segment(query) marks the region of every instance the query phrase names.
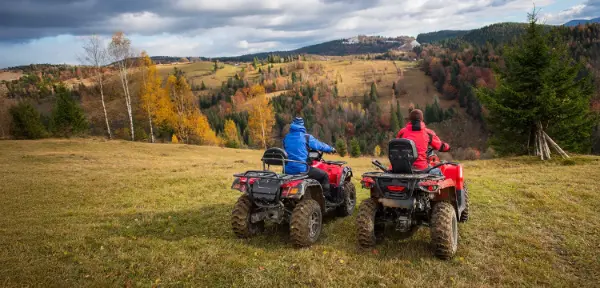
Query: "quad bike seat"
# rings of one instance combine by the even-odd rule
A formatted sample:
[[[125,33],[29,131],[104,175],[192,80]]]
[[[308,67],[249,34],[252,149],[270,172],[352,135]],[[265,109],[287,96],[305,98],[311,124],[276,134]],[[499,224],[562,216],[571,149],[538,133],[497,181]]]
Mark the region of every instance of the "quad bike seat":
[[[270,148],[265,151],[261,160],[264,164],[271,166],[283,166],[288,158],[288,154],[283,149],[275,147],[271,148]]]
[[[392,167],[391,172],[401,174],[425,173],[424,171],[414,170],[413,165],[416,160],[418,156],[417,150],[414,141],[407,139],[393,139],[388,143],[389,159]]]

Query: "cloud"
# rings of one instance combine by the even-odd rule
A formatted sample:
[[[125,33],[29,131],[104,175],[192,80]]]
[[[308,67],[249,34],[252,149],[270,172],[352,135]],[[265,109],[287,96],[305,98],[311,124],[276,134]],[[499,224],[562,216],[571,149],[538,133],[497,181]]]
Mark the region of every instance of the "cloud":
[[[521,21],[526,20],[526,14],[533,6],[529,1],[513,0],[422,0],[408,1],[386,0],[127,0],[3,0],[3,8],[0,12],[0,55],[11,55],[0,57],[0,67],[40,62],[59,63],[63,62],[74,63],[81,43],[78,37],[94,34],[99,34],[108,37],[117,30],[124,30],[138,50],[145,50],[151,55],[194,56],[228,56],[274,50],[287,50],[324,41],[350,37],[359,34],[392,36],[409,35],[445,29],[468,29],[477,27],[521,14]],[[555,0],[537,0],[538,7],[550,4]],[[588,1],[584,10],[594,7],[592,1]]]

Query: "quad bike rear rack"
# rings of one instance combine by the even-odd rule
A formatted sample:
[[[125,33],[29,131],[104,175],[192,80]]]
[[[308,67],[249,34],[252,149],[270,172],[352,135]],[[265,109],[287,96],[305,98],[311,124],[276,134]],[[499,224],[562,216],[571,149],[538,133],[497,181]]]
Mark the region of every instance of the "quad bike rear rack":
[[[398,174],[383,172],[367,172],[362,175],[364,177],[383,178],[404,179],[427,180],[444,180],[445,178],[446,177],[437,175],[429,174]]]

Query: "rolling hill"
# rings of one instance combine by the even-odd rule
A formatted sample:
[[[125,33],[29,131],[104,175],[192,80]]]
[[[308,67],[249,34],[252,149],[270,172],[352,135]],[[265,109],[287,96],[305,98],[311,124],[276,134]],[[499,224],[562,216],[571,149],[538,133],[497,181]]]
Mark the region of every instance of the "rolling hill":
[[[590,19],[580,19],[572,20],[562,25],[572,27],[584,24],[593,23],[600,23],[600,17],[596,18]]]

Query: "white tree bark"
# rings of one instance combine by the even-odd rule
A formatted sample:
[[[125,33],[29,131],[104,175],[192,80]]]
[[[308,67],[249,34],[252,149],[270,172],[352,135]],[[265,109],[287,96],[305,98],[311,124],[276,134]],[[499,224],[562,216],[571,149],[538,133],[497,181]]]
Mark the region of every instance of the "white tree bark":
[[[79,57],[81,62],[88,65],[93,66],[95,71],[96,76],[96,80],[100,88],[101,101],[105,118],[106,128],[109,139],[112,139],[112,133],[110,127],[104,96],[103,89],[103,74],[100,68],[105,65],[107,61],[107,51],[101,38],[95,35],[89,37],[83,45],[84,54]]]

